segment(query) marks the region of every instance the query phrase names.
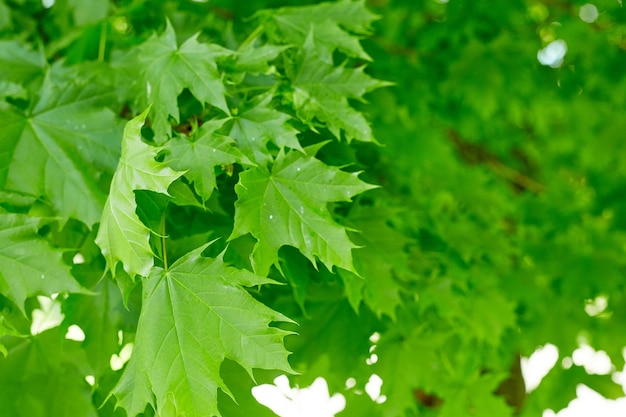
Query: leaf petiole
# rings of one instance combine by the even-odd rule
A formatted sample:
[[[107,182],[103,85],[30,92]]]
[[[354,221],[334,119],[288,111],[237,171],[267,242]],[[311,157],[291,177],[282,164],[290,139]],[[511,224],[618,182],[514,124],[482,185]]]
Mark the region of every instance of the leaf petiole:
[[[106,44],[107,40],[107,27],[108,23],[106,20],[102,22],[102,24],[100,36],[98,54],[98,62],[103,62],[105,57]]]
[[[161,236],[162,254],[163,258],[164,270],[167,271],[168,269],[168,264],[166,246],[165,222],[166,218],[166,212],[167,211],[163,210],[161,222]]]
[[[241,43],[238,49],[238,51],[242,51],[243,50],[257,38],[264,30],[264,26],[260,25]]]

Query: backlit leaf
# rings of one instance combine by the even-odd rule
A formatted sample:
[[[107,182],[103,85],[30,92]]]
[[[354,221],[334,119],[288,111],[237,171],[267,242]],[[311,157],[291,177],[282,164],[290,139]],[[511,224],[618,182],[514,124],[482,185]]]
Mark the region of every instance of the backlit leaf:
[[[369,308],[380,316],[384,314],[395,320],[396,315],[396,308],[402,304],[400,293],[401,286],[396,280],[407,275],[408,258],[405,247],[410,240],[387,224],[394,213],[379,202],[377,206],[368,206],[364,204],[355,204],[346,218],[346,224],[356,230],[375,230],[377,233],[357,234],[353,237],[355,243],[361,247],[353,251],[354,261],[355,266],[360,276],[346,270],[339,270],[339,274],[344,281],[348,298],[357,312],[362,299],[364,299]]]
[[[296,135],[298,131],[288,123],[290,116],[274,109],[270,104],[272,97],[272,92],[256,96],[248,105],[249,107],[229,119],[227,126],[230,126],[229,136],[235,139],[243,153],[251,159],[260,164],[266,164],[271,158],[267,147],[268,141],[282,149],[286,147],[302,150],[301,146]]]
[[[23,311],[26,298],[36,295],[48,295],[61,292],[81,292],[85,291],[71,275],[69,267],[62,262],[61,252],[52,248],[38,233],[39,228],[46,224],[45,220],[17,214],[0,214],[0,270],[0,292],[11,300]]]
[[[220,375],[220,365],[227,358],[238,363],[251,374],[253,368],[274,369],[291,372],[287,359],[288,353],[281,342],[288,332],[269,326],[271,322],[290,321],[287,317],[270,309],[253,298],[242,288],[272,283],[271,280],[225,265],[221,257],[214,259],[200,256],[205,246],[184,255],[168,270],[154,268],[144,287],[144,302],[138,327],[135,348],[129,363],[113,393],[131,417],[143,411],[147,404],[151,404],[159,413],[163,410],[190,417],[220,416],[217,406],[218,389],[230,394]]]
[[[34,78],[43,76],[46,65],[45,57],[41,51],[33,50],[21,43],[16,41],[1,40],[0,43],[0,79],[8,81],[25,83],[30,81]]]
[[[224,50],[211,45],[198,42],[196,35],[188,39],[179,47],[176,40],[176,35],[172,26],[168,21],[165,31],[160,35],[154,35],[141,46],[141,54],[138,58],[140,64],[143,68],[143,79],[145,83],[142,87],[144,103],[152,105],[152,126],[156,134],[157,142],[162,143],[170,130],[168,118],[172,117],[177,123],[180,118],[177,97],[185,88],[189,89],[198,101],[211,104],[228,114],[229,110],[225,100],[225,89],[215,63],[215,57],[224,54]]]
[[[313,157],[306,156],[296,150],[286,154],[280,152],[272,168],[258,167],[243,172],[236,187],[237,196],[234,230],[231,239],[249,233],[258,240],[251,257],[255,271],[261,275],[266,275],[272,264],[278,263],[278,251],[281,246],[288,245],[296,247],[314,264],[316,255],[330,270],[334,265],[349,270],[353,270],[351,251],[355,246],[347,236],[346,229],[334,221],[327,207],[328,202],[350,201],[352,197],[374,187],[360,180],[357,173],[348,173],[326,165]]]
[[[95,85],[83,85],[79,82],[67,84],[56,84],[49,75],[44,82],[39,98],[32,111],[23,111],[13,107],[0,108],[0,116],[4,126],[0,133],[0,188],[7,190],[16,190],[46,199],[58,214],[66,218],[73,217],[90,225],[99,220],[106,197],[106,186],[101,179],[108,177],[114,169],[119,153],[119,139],[121,132],[121,126],[111,110],[102,107],[101,103],[111,98],[110,93]]]
[[[148,109],[130,121],[126,125],[122,142],[122,151],[119,163],[112,180],[111,190],[104,209],[96,241],[107,261],[108,267],[114,275],[117,262],[122,262],[125,271],[131,275],[148,276],[154,262],[153,253],[149,244],[150,229],[140,221],[136,213],[135,190],[148,190],[165,194],[169,185],[182,174],[174,171],[164,163],[154,160],[160,148],[148,145],[141,140],[141,131]]]
[[[249,162],[237,147],[232,138],[216,133],[222,123],[222,121],[204,123],[191,139],[181,138],[173,138],[166,146],[170,153],[167,159],[168,165],[177,170],[186,171],[185,177],[192,182],[196,191],[204,200],[208,200],[216,186],[214,167],[222,165],[228,165],[238,162]]]
[[[88,369],[84,355],[78,342],[65,339],[61,329],[57,327],[32,337],[11,339],[8,345],[9,354],[7,358],[0,357],[0,400],[3,415],[12,416],[49,417],[47,416],[70,417],[80,416],[91,417],[98,417],[97,408],[91,398],[91,388],[84,379]]]
[[[288,7],[266,13],[274,22],[279,29],[284,39],[303,44],[312,27],[315,34],[315,43],[317,52],[323,61],[327,63],[332,63],[332,52],[337,49],[350,56],[368,60],[370,58],[360,45],[358,38],[348,32],[353,32],[361,35],[369,33],[371,23],[378,18],[365,7],[364,1],[343,0],[336,2],[325,2],[314,6],[298,7]]]
[[[344,132],[348,141],[355,139],[362,141],[373,141],[372,131],[364,116],[351,106],[348,99],[362,100],[363,94],[389,84],[373,78],[364,73],[364,67],[349,69],[344,66],[335,66],[321,60],[315,50],[313,30],[308,36],[298,59],[296,72],[291,75],[293,82],[293,102],[299,116],[309,122],[315,119],[325,124],[337,138],[341,138],[341,132]]]

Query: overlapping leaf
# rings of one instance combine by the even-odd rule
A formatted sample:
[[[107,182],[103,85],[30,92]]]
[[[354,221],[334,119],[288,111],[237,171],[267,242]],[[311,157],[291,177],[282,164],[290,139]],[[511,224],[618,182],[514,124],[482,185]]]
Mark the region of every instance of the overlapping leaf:
[[[218,405],[220,410],[224,416],[233,417],[246,417],[250,416],[259,417],[276,417],[276,414],[268,408],[259,406],[259,401],[252,395],[252,388],[259,385],[266,384],[271,384],[274,379],[280,374],[276,371],[265,371],[255,370],[255,379],[251,381],[245,370],[232,361],[226,361],[221,368],[221,374],[232,395],[232,397],[221,392],[218,399]]]
[[[56,417],[73,417],[77,416],[98,417],[97,406],[91,400],[91,388],[85,381],[85,376],[88,369],[84,353],[77,342],[65,339],[62,329],[58,327],[29,338],[12,338],[8,344],[9,354],[7,358],[0,357],[0,401],[3,416]]]
[[[72,276],[69,267],[63,263],[61,253],[50,246],[38,233],[38,229],[46,223],[44,220],[17,214],[0,214],[0,270],[0,293],[9,298],[23,311],[25,298],[39,294],[50,295],[54,293],[65,292],[83,292],[84,290]]]
[[[375,321],[374,316],[364,311],[360,315],[356,313],[347,302],[328,301],[322,302],[310,300],[308,313],[311,317],[298,319],[298,337],[289,339],[288,349],[293,350],[292,360],[297,369],[307,369],[307,373],[296,378],[301,385],[310,385],[320,374],[324,376],[332,390],[342,390],[345,386],[345,381],[349,378],[368,378],[371,374],[371,367],[366,364],[366,360],[370,355],[371,343],[368,339],[374,331]]]
[[[265,11],[265,15],[274,22],[280,31],[284,40],[290,43],[303,44],[312,26],[315,34],[315,44],[316,50],[322,60],[329,64],[332,63],[332,52],[337,49],[349,56],[364,59],[370,59],[361,46],[357,37],[350,33],[351,32],[362,35],[369,33],[371,23],[378,18],[365,7],[364,1],[341,0],[337,2],[327,2],[312,6],[298,7],[288,7],[277,10]]]
[[[216,186],[216,181],[214,169],[215,166],[232,164],[236,162],[251,164],[236,145],[232,138],[215,133],[221,126],[223,121],[209,122],[202,125],[191,140],[180,138],[172,139],[166,146],[170,153],[167,160],[168,165],[177,170],[186,171],[185,175],[194,185],[194,189],[204,200],[208,200]]]
[[[288,47],[269,44],[256,47],[253,42],[251,42],[243,48],[237,51],[235,64],[235,68],[240,71],[243,71],[255,74],[261,74],[268,73],[271,69],[269,62],[274,60]]]
[[[44,54],[40,51],[35,51],[16,41],[10,41],[2,40],[0,43],[0,80],[21,83],[27,83],[37,77],[42,76],[47,65]]]
[[[148,109],[130,121],[124,129],[121,157],[112,181],[110,193],[104,209],[96,241],[106,259],[110,270],[114,274],[118,262],[122,262],[125,271],[132,276],[138,274],[147,277],[154,262],[153,253],[149,244],[150,230],[140,220],[136,213],[135,190],[148,190],[165,194],[170,184],[182,174],[174,171],[161,162],[157,162],[155,158],[160,149],[146,144],[141,140],[141,131]]]
[[[0,108],[0,117],[3,121],[3,128],[0,132],[0,188],[43,197],[48,200],[57,213],[66,218],[73,217],[89,225],[99,220],[106,197],[105,186],[101,179],[113,171],[119,154],[119,141],[121,125],[111,111],[100,106],[111,95],[95,85],[83,85],[79,83],[57,84],[48,75],[41,90],[39,100],[31,111],[25,112],[9,106]]]
[[[100,281],[94,289],[98,296],[76,295],[71,295],[63,305],[63,312],[67,322],[78,325],[84,331],[85,339],[82,346],[94,377],[97,382],[104,373],[111,370],[110,363],[111,356],[119,351],[119,337],[118,333],[123,324],[123,319],[124,312],[129,313],[124,309],[122,297],[118,287],[114,281],[108,278]]]
[[[293,102],[299,116],[304,120],[309,122],[316,119],[324,124],[337,138],[341,138],[341,131],[345,133],[347,140],[356,139],[360,141],[373,141],[372,131],[364,116],[350,105],[348,99],[355,99],[362,100],[363,94],[389,84],[373,78],[364,73],[364,67],[349,69],[344,66],[335,66],[320,60],[319,56],[315,49],[314,31],[311,31],[300,53],[296,66],[296,72],[290,75],[293,82]]]
[[[216,259],[201,257],[206,245],[183,256],[168,270],[155,268],[144,286],[144,302],[138,327],[135,349],[127,368],[113,392],[130,417],[142,412],[147,404],[151,404],[160,415],[166,409],[174,415],[193,417],[220,416],[217,406],[218,389],[230,394],[220,375],[220,366],[227,357],[238,363],[251,374],[253,368],[274,369],[291,372],[287,359],[288,354],[283,345],[283,337],[289,333],[268,325],[272,322],[291,321],[286,317],[270,309],[253,298],[242,287],[273,283],[268,279],[225,265],[221,257]]]
[[[4,0],[0,0],[0,30],[10,29],[11,27],[12,16],[11,15],[11,10],[4,2]]]
[[[19,336],[19,332],[10,325],[5,317],[1,311],[0,314],[0,354],[5,357],[8,355],[7,349],[2,342],[2,338],[6,336]]]
[[[298,131],[288,123],[290,116],[275,109],[270,105],[272,98],[272,92],[256,96],[248,105],[252,106],[231,118],[229,135],[236,140],[243,153],[253,160],[260,164],[266,163],[272,158],[266,146],[270,141],[280,148],[302,149],[296,135]]]
[[[377,363],[373,365],[373,371],[382,378],[383,382],[381,393],[385,395],[387,399],[382,406],[382,414],[386,417],[393,417],[407,414],[407,410],[416,410],[417,404],[414,394],[414,390],[419,388],[430,394],[437,394],[434,390],[440,386],[449,376],[443,367],[440,352],[445,344],[450,343],[445,333],[427,333],[415,323],[411,323],[412,330],[401,324],[396,327],[403,327],[395,330],[377,346],[376,351],[379,359]]]
[[[509,417],[513,416],[513,411],[506,403],[502,396],[497,396],[493,393],[497,390],[502,377],[498,375],[490,374],[480,375],[476,374],[464,382],[468,385],[453,390],[445,396],[449,399],[444,400],[440,410],[439,417],[454,417],[462,415],[496,415],[504,417]]]
[[[351,197],[374,187],[360,180],[357,173],[348,173],[327,165],[316,159],[296,151],[292,151],[286,154],[280,152],[272,168],[258,167],[243,172],[236,187],[237,196],[234,228],[231,239],[249,233],[258,240],[251,256],[255,271],[261,275],[266,275],[272,264],[277,264],[279,248],[286,245],[294,246],[314,264],[316,255],[330,270],[334,265],[349,270],[353,270],[351,249],[356,247],[347,236],[346,229],[334,221],[327,207],[328,202],[350,201]]]
[[[362,204],[354,204],[346,220],[347,225],[357,230],[365,230],[370,233],[354,235],[354,240],[361,248],[354,250],[355,266],[361,277],[349,271],[340,270],[339,274],[344,281],[348,298],[357,312],[363,298],[369,308],[379,316],[386,315],[394,319],[396,315],[395,309],[403,303],[400,297],[400,284],[396,281],[397,275],[404,276],[408,274],[407,266],[409,262],[405,247],[410,240],[389,226],[388,221],[394,215],[393,211],[378,204],[370,207]]]
[[[75,24],[80,25],[90,24],[105,18],[110,7],[109,0],[67,0],[68,4],[72,10]]]
[[[474,283],[471,291],[464,291],[459,289],[454,282],[468,273],[450,266],[450,272],[454,279],[447,277],[441,277],[436,285],[425,288],[421,294],[421,308],[425,309],[435,305],[443,319],[448,320],[456,326],[463,329],[462,336],[469,343],[490,344],[494,346],[498,346],[507,330],[514,327],[516,323],[515,304],[505,297],[500,289],[488,284],[490,277],[478,270],[471,271],[482,278],[481,283]]]
[[[140,47],[138,60],[143,69],[143,80],[145,84],[142,88],[143,104],[149,104],[153,105],[152,126],[156,135],[157,142],[163,142],[170,131],[168,118],[171,116],[175,121],[179,121],[179,111],[177,100],[180,93],[186,88],[202,103],[208,103],[219,108],[228,114],[229,110],[225,100],[225,89],[215,63],[215,57],[225,54],[225,50],[214,45],[210,45],[198,42],[197,35],[190,38],[178,47],[174,30],[168,21],[166,29],[160,36],[154,35]]]

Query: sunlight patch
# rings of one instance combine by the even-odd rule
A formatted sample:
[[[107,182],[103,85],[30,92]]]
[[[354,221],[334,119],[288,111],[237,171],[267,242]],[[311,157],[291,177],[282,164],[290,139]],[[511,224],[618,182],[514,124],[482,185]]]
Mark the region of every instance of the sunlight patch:
[[[40,308],[32,311],[32,323],[30,329],[32,335],[36,335],[44,331],[58,326],[62,323],[64,316],[61,311],[61,304],[57,301],[55,296],[51,297],[41,296],[36,296],[40,304]]]
[[[124,365],[130,358],[132,353],[133,347],[133,343],[127,343],[121,350],[119,354],[113,354],[110,359],[110,366],[113,371],[121,370]]]
[[[381,389],[383,382],[381,378],[377,374],[372,374],[369,379],[365,386],[365,390],[372,400],[379,404],[384,403],[387,399],[385,395],[381,395]]]
[[[547,344],[535,350],[529,358],[521,358],[521,365],[522,373],[526,387],[526,392],[529,393],[538,387],[541,381],[555,365],[558,359],[559,355],[557,347],[551,344]]]
[[[252,388],[252,394],[259,403],[269,408],[274,412],[281,417],[332,417],[344,409],[346,404],[345,397],[338,393],[330,396],[327,383],[325,379],[320,377],[316,378],[312,385],[306,388],[290,387],[290,383],[287,376],[283,375],[278,377],[274,381],[274,385],[269,384],[265,384],[258,386]]]
[[[83,330],[78,325],[72,324],[74,325],[70,325],[65,336],[66,339],[81,342],[85,340],[85,335]]]
[[[589,3],[582,5],[579,11],[579,16],[583,21],[587,23],[591,23],[595,22],[599,15],[597,7],[594,4]]]
[[[552,67],[553,68],[557,68],[561,66],[563,62],[565,56],[567,52],[567,44],[563,39],[558,39],[548,44],[545,48],[538,51],[537,56],[538,61],[543,65]]]
[[[607,353],[601,350],[597,351],[588,345],[582,345],[574,351],[572,355],[573,362],[575,365],[584,367],[585,371],[589,374],[605,375],[611,373],[613,366]]]

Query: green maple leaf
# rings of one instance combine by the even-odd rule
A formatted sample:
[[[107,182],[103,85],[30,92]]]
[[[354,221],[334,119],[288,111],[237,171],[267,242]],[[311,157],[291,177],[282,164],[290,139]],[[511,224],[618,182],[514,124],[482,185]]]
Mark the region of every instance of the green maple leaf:
[[[257,96],[248,103],[249,108],[229,118],[231,125],[229,135],[236,140],[242,152],[251,159],[260,164],[269,162],[271,157],[266,146],[270,140],[281,149],[288,148],[303,150],[296,135],[298,131],[288,123],[290,116],[271,107],[272,93],[268,93]]]
[[[3,30],[10,29],[12,25],[12,14],[11,10],[4,2],[4,0],[0,0],[0,30],[5,31]]]
[[[481,291],[468,297],[464,300],[464,310],[465,314],[462,320],[467,324],[468,336],[473,337],[478,341],[487,343],[495,347],[499,346],[502,342],[503,336],[508,329],[515,328],[516,322],[515,303],[505,297],[501,292],[494,288]]]
[[[120,161],[113,177],[109,196],[106,202],[97,236],[96,241],[107,261],[109,269],[115,275],[116,264],[121,261],[126,272],[133,276],[137,274],[147,277],[153,265],[154,256],[149,244],[150,230],[140,220],[136,213],[135,190],[147,190],[167,194],[168,186],[183,173],[173,170],[155,159],[161,148],[148,145],[141,140],[141,129],[149,109],[146,109],[143,113],[128,122],[124,130]]]
[[[196,191],[204,200],[208,200],[216,186],[216,181],[214,167],[222,164],[227,165],[237,162],[251,164],[238,148],[232,138],[214,132],[222,126],[224,120],[219,121],[211,121],[203,124],[190,140],[183,138],[175,138],[169,141],[166,146],[170,153],[167,160],[168,165],[177,170],[186,171],[185,177],[192,182]]]
[[[25,88],[20,84],[4,81],[0,81],[0,98],[4,99],[6,97],[22,99],[28,99],[28,94]]]
[[[416,410],[417,404],[414,395],[414,389],[420,388],[429,393],[438,394],[434,390],[450,383],[449,376],[442,373],[447,371],[442,365],[441,356],[442,347],[450,343],[449,338],[445,333],[435,333],[426,331],[413,319],[409,322],[400,323],[380,341],[376,349],[379,359],[372,367],[372,371],[379,375],[383,381],[381,392],[388,398],[382,405],[382,414],[386,417],[393,417],[407,414],[407,410]]]
[[[98,221],[106,198],[105,187],[101,179],[114,170],[119,153],[119,136],[122,127],[113,113],[108,109],[101,107],[101,103],[109,98],[111,94],[92,84],[84,85],[80,83],[56,84],[49,73],[41,89],[40,96],[32,110],[22,111],[11,106],[0,107],[0,116],[4,126],[0,134],[0,188],[7,190],[18,190],[22,193],[37,196],[45,196],[58,214],[65,218],[74,217],[89,225]]]
[[[3,338],[10,336],[14,336],[19,337],[20,333],[10,322],[6,315],[7,312],[5,308],[0,309],[0,354],[6,358],[8,355],[8,351],[6,347],[3,343]]]
[[[365,233],[353,235],[354,242],[361,247],[353,251],[355,267],[360,276],[344,270],[339,270],[339,274],[343,279],[348,297],[354,309],[358,312],[360,303],[364,299],[369,308],[380,317],[384,314],[395,320],[396,315],[396,308],[402,304],[400,296],[400,286],[395,279],[396,275],[406,276],[408,272],[405,266],[410,262],[404,248],[409,243],[409,239],[389,226],[388,221],[394,214],[393,210],[382,206],[380,202],[373,205],[355,204],[351,209],[346,219],[346,225],[350,227]]]
[[[298,7],[288,7],[276,10],[264,11],[261,15],[273,21],[281,33],[285,42],[303,44],[311,28],[314,28],[316,49],[321,59],[328,63],[332,63],[332,52],[337,49],[349,56],[369,60],[369,56],[362,48],[357,37],[350,33],[351,32],[361,35],[368,35],[371,24],[378,17],[366,8],[363,0],[358,1],[344,0],[336,2],[328,2],[312,6]]]
[[[225,361],[220,370],[223,378],[233,396],[229,396],[223,393],[219,393],[218,404],[219,408],[224,416],[233,417],[276,417],[275,413],[265,406],[261,406],[252,393],[252,388],[262,384],[272,384],[274,379],[281,374],[277,371],[263,371],[255,370],[255,380],[250,379],[245,370],[232,361]],[[237,400],[233,401],[233,397]]]
[[[108,0],[67,0],[68,6],[72,9],[73,15],[74,23],[78,25],[84,25],[97,22],[97,21],[106,17],[110,6]]]
[[[137,332],[135,348],[129,363],[113,393],[130,417],[144,411],[146,404],[151,404],[159,414],[168,409],[175,415],[194,417],[220,416],[217,406],[218,388],[231,395],[220,375],[220,367],[225,358],[238,362],[251,376],[253,368],[272,369],[293,372],[287,360],[288,353],[283,344],[283,338],[288,332],[269,326],[271,322],[292,321],[255,300],[243,287],[256,286],[275,282],[268,279],[225,265],[221,256],[215,259],[200,256],[206,245],[181,257],[168,270],[154,268],[144,287],[144,299]]]
[[[234,68],[239,71],[260,74],[265,74],[269,72],[271,68],[268,63],[276,59],[284,50],[288,49],[288,46],[283,46],[268,44],[260,46],[255,46],[255,42],[253,40],[237,51],[235,57]]]
[[[49,221],[18,214],[0,214],[0,241],[4,243],[0,247],[0,292],[16,304],[20,310],[24,313],[24,302],[28,297],[39,294],[49,295],[60,292],[86,292],[72,276],[69,267],[63,263],[61,252],[52,248],[44,239],[39,236],[38,230]]]
[[[72,417],[76,416],[97,417],[98,413],[91,399],[91,388],[85,381],[85,376],[90,371],[79,342],[65,339],[65,334],[59,326],[34,336],[23,338],[10,338],[7,342],[9,354],[5,359],[0,356],[0,406],[3,416],[56,417]]]
[[[289,245],[298,249],[315,265],[315,255],[331,270],[334,265],[349,270],[353,270],[351,251],[355,246],[347,236],[346,229],[334,221],[327,207],[328,202],[350,201],[353,196],[375,187],[360,180],[357,173],[348,173],[327,165],[313,157],[294,151],[285,154],[281,150],[271,170],[261,166],[243,172],[240,176],[240,182],[234,187],[239,199],[235,204],[234,229],[230,239],[249,233],[258,240],[252,254],[253,269],[261,275],[267,275],[272,264],[278,263],[278,251],[281,246]]]
[[[289,338],[287,347],[294,352],[291,359],[296,369],[306,369],[303,375],[295,377],[300,385],[310,385],[316,377],[323,374],[332,390],[341,390],[345,388],[345,380],[351,377],[362,377],[366,379],[371,375],[371,368],[365,363],[370,354],[371,343],[368,339],[374,331],[375,321],[372,314],[362,311],[359,316],[347,302],[327,301],[323,302],[311,300],[309,304],[309,311],[310,317],[298,319],[298,338]]]
[[[110,362],[111,356],[119,351],[118,336],[119,329],[124,327],[123,318],[126,311],[123,305],[122,294],[117,287],[117,283],[107,277],[101,280],[93,290],[98,296],[76,295],[70,295],[63,305],[63,312],[66,322],[79,325],[84,332],[85,336],[82,346],[92,370],[92,374],[98,381],[105,372],[111,371]]]
[[[26,84],[34,78],[42,76],[46,67],[46,60],[42,50],[35,51],[16,41],[1,40],[0,43],[0,80]]]
[[[513,411],[506,403],[502,396],[496,396],[494,393],[498,388],[499,383],[502,382],[502,375],[489,374],[481,375],[476,374],[467,379],[461,387],[456,387],[446,394],[447,401],[444,398],[439,414],[442,417],[454,417],[462,415],[495,415],[505,417],[512,417]]]
[[[142,88],[143,104],[149,104],[153,105],[152,125],[158,142],[163,142],[166,134],[170,132],[168,117],[173,117],[175,121],[179,122],[179,111],[177,99],[185,87],[202,103],[208,103],[220,109],[229,115],[229,110],[225,100],[225,89],[215,62],[215,57],[226,54],[225,50],[213,45],[199,43],[196,35],[190,38],[178,48],[174,29],[168,21],[166,29],[161,36],[154,35],[140,47],[139,65],[144,68],[143,74],[144,84]]]
[[[436,306],[441,316],[453,323],[456,328],[462,329],[461,336],[472,344],[490,344],[497,347],[508,329],[515,327],[516,323],[515,304],[504,295],[500,289],[488,283],[489,277],[483,271],[481,283],[473,284],[474,288],[464,294],[458,294],[463,290],[453,284],[453,279],[441,277],[437,284],[423,289],[420,295],[421,308],[425,309],[431,306]],[[457,279],[463,276],[464,270],[450,264],[449,273]],[[480,276],[480,269],[474,269],[472,273]]]
[[[360,141],[373,141],[372,131],[364,116],[349,105],[348,99],[362,100],[365,93],[391,84],[373,78],[364,73],[364,66],[354,69],[349,69],[344,66],[337,66],[321,61],[315,49],[314,31],[310,32],[299,56],[295,72],[291,71],[289,75],[293,83],[292,99],[299,117],[308,122],[317,119],[325,125],[337,138],[341,138],[341,130],[345,133],[347,140],[356,139]]]

